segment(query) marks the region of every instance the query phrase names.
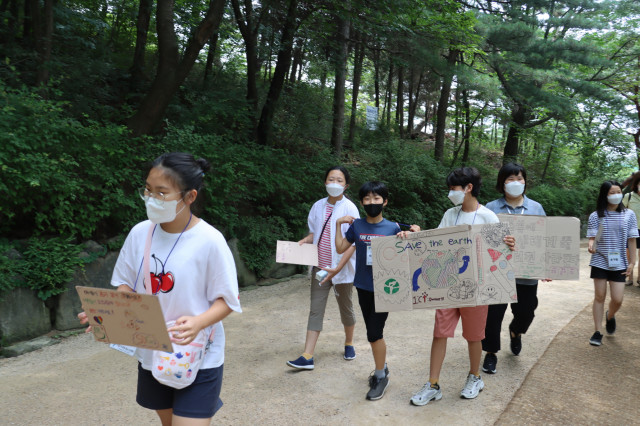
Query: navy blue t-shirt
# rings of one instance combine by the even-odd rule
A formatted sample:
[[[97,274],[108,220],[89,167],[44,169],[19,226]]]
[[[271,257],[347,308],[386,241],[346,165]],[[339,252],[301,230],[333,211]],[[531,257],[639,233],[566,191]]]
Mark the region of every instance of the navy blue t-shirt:
[[[356,262],[354,284],[357,288],[373,292],[373,277],[372,266],[367,264],[367,247],[371,245],[371,240],[375,238],[396,235],[401,230],[398,224],[384,219],[380,222],[375,224],[368,223],[365,219],[356,219],[346,232],[345,237],[351,244],[355,242],[356,250]]]

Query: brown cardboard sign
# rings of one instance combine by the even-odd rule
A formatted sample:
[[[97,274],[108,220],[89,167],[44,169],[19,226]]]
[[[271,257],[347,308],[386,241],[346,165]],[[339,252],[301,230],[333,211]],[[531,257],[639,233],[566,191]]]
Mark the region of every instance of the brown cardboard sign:
[[[172,352],[172,345],[158,298],[152,295],[89,287],[75,286],[84,310],[89,320],[95,339],[101,342],[131,346],[148,349]]]
[[[386,312],[424,308],[439,308],[472,306],[516,302],[515,275],[512,262],[513,254],[503,241],[504,236],[509,235],[508,225],[499,223],[469,226],[463,225],[411,233],[406,240],[394,236],[372,239],[374,291],[377,312]]]
[[[514,265],[517,278],[540,279],[579,280],[580,224],[580,220],[574,217],[552,217],[528,215],[517,215],[501,214],[497,215],[502,223],[508,223],[511,231],[516,240],[516,250],[514,254]]]

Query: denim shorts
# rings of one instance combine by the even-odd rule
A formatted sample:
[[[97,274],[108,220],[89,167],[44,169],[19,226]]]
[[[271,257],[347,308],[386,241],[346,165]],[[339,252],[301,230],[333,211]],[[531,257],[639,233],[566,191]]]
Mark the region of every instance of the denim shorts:
[[[137,403],[143,407],[153,410],[173,409],[173,414],[188,418],[210,418],[223,406],[220,396],[223,374],[223,366],[199,370],[193,383],[182,389],[177,389],[161,384],[155,379],[150,371],[143,368],[139,362],[138,366]]]

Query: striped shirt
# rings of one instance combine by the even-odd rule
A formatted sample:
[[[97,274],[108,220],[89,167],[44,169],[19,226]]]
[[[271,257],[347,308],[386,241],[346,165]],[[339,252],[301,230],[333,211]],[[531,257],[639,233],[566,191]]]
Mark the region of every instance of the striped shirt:
[[[626,209],[621,212],[605,210],[605,217],[599,218],[597,212],[593,212],[589,217],[587,234],[587,238],[596,237],[599,229],[600,223],[602,223],[602,231],[600,241],[595,242],[597,246],[596,251],[591,257],[590,265],[599,268],[607,270],[625,270],[628,266],[628,262],[626,254],[626,246],[628,238],[638,238],[638,227],[635,213],[631,209]],[[618,253],[624,267],[609,267],[608,258],[608,253]]]
[[[324,230],[318,242],[318,266],[321,268],[330,268],[332,265],[331,240],[331,234],[330,230],[331,224],[327,223],[334,209],[334,205],[327,203],[325,210],[323,226]],[[325,222],[327,226],[324,226]]]

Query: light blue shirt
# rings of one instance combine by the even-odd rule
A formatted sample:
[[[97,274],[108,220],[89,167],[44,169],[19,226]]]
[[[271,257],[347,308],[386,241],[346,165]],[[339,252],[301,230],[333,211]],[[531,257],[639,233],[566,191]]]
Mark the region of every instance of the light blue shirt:
[[[490,202],[486,204],[486,207],[497,214],[513,214],[536,215],[546,216],[546,213],[540,203],[530,199],[525,194],[524,197],[523,204],[519,206],[515,207],[509,205],[504,197]],[[529,279],[524,279],[516,278],[516,284],[525,285],[537,285],[539,280]],[[516,248],[518,243],[516,240]]]

